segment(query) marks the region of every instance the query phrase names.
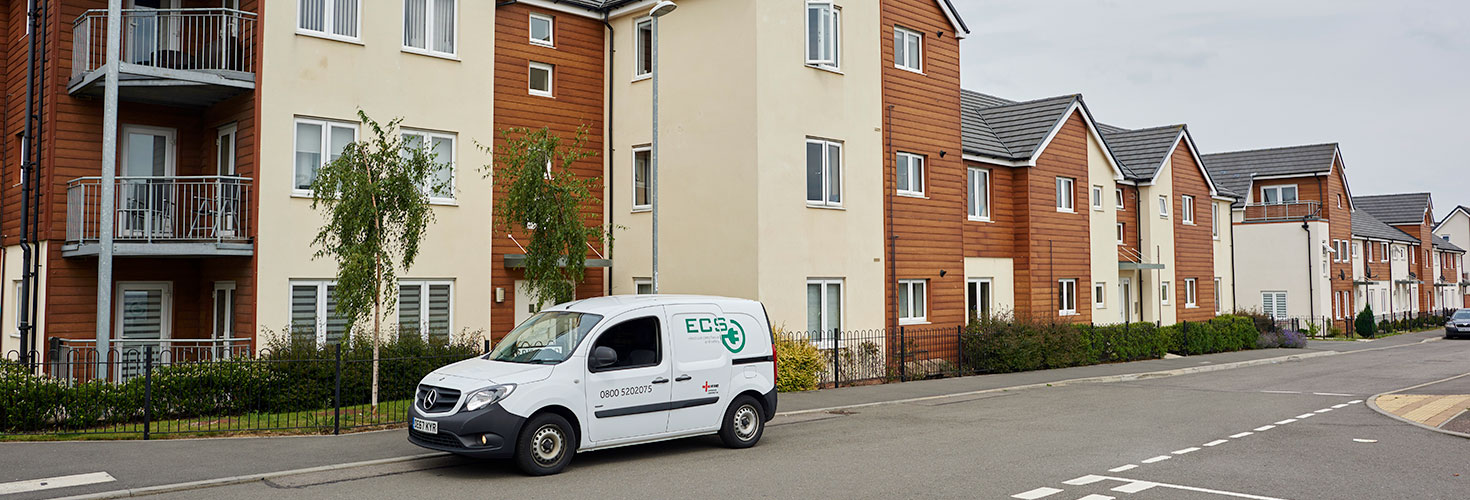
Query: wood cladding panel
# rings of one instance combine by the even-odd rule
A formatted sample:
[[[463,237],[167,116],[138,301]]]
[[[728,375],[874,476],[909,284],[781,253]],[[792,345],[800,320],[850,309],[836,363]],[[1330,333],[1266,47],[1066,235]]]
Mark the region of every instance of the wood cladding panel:
[[[1214,239],[1210,189],[1190,148],[1177,144],[1171,159],[1174,212],[1177,216],[1173,217],[1175,268],[1174,304],[1179,304],[1176,308],[1177,318],[1181,321],[1206,321],[1214,316],[1215,296]],[[1194,307],[1188,307],[1186,279],[1196,279],[1196,299]],[[1184,195],[1193,197],[1193,224],[1185,224]]]
[[[967,176],[969,167],[983,169],[989,173],[990,185],[988,196],[990,203],[990,222],[968,220],[968,191],[964,194],[966,198],[964,228],[964,257],[1001,258],[1012,258],[1015,252],[1015,226],[1018,217],[1015,205],[1009,201],[1014,200],[1017,195],[1016,171],[1022,167],[1015,167],[992,165],[981,163],[967,162]]]
[[[1019,184],[1018,201],[1025,200],[1023,223],[1018,225],[1016,275],[1017,315],[1084,323],[1091,322],[1091,258],[1089,213],[1086,209],[1088,165],[1087,136],[1086,125],[1079,113],[1075,112],[1066,119],[1061,129],[1036,162],[1036,166],[1029,168],[1024,182]],[[1062,279],[1077,279],[1077,315],[1059,316],[1058,281]],[[1074,212],[1061,212],[1056,207],[1057,179],[1062,177],[1073,179]]]
[[[582,148],[598,154],[574,163],[570,168],[578,177],[599,179],[591,189],[595,196],[603,194],[603,118],[605,42],[604,26],[599,21],[511,3],[497,9],[495,30],[494,127],[497,131],[496,144],[503,142],[497,133],[508,128],[548,129],[568,143],[585,127],[587,141]],[[492,243],[491,281],[493,287],[504,289],[505,301],[491,303],[491,337],[498,339],[515,327],[516,280],[523,279],[523,272],[504,267],[504,255],[525,253],[509,238],[513,236],[525,246],[529,237],[522,229],[507,234],[496,220]],[[528,68],[531,61],[554,65],[552,98],[530,95],[528,91]],[[552,16],[554,48],[531,44],[528,38],[530,12]],[[605,268],[588,268],[584,280],[577,285],[576,296],[580,299],[604,294]],[[589,224],[601,225],[603,221],[603,202],[599,199],[583,208]],[[588,258],[598,257],[594,252],[588,251]]]
[[[1351,211],[1349,196],[1341,174],[1342,164],[1335,159],[1329,175],[1316,178],[1322,194],[1321,200],[1323,204],[1322,216],[1328,220],[1330,240],[1352,242]],[[1355,312],[1356,295],[1354,291],[1351,252],[1349,247],[1349,254],[1336,259],[1330,259],[1329,270],[1334,301],[1340,302],[1339,307],[1343,311],[1342,316],[1351,318]],[[1348,320],[1340,321],[1338,327],[1346,329]]]
[[[1140,246],[1141,238],[1139,220],[1139,209],[1143,207],[1139,206],[1139,192],[1137,186],[1118,185],[1122,191],[1124,203],[1117,211],[1117,222],[1124,224],[1124,238],[1122,247],[1132,255],[1137,255],[1141,253]]]
[[[880,38],[882,93],[885,124],[883,133],[884,145],[885,234],[891,244],[886,250],[889,261],[885,267],[887,325],[897,326],[897,280],[927,279],[926,321],[935,325],[957,325],[965,323],[964,226],[967,222],[967,169],[961,157],[960,115],[959,46],[947,18],[934,1],[924,0],[882,0],[880,4]],[[896,156],[900,151],[925,157],[925,198],[896,196]],[[894,68],[894,27],[906,28],[923,34],[923,74]]]

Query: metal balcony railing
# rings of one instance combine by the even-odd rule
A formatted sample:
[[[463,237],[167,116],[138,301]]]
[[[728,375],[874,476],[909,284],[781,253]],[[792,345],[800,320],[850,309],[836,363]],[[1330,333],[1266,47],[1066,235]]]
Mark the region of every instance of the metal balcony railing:
[[[255,13],[223,8],[196,8],[192,9],[126,9],[122,11],[121,62],[164,69],[246,74],[255,72]],[[87,10],[73,22],[72,78],[103,68],[106,62],[107,14],[105,9]]]
[[[191,177],[117,177],[114,187],[114,240],[122,242],[243,242],[249,240],[251,178],[223,176],[195,176]],[[96,243],[101,238],[101,178],[85,177],[70,181],[67,190],[67,211],[66,244]]]
[[[1316,219],[1320,217],[1320,203],[1316,201],[1299,201],[1283,203],[1254,203],[1245,205],[1243,220],[1247,222],[1260,222],[1287,221],[1309,219]]]

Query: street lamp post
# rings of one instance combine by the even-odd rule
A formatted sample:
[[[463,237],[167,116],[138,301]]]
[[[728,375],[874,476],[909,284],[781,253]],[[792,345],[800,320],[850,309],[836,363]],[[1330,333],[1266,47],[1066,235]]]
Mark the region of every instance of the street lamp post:
[[[648,14],[652,17],[651,36],[652,110],[652,139],[650,155],[650,190],[652,221],[652,283],[653,293],[659,293],[659,199],[658,194],[659,108],[658,34],[659,18],[675,10],[677,6],[672,0],[663,0],[655,4]]]

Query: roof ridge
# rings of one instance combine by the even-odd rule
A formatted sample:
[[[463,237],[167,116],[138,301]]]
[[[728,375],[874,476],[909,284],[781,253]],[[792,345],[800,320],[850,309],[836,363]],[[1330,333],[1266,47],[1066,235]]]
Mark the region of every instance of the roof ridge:
[[[987,110],[1010,107],[1063,99],[1081,99],[1081,93],[1074,93],[1023,101],[1011,101],[1010,103],[992,106],[980,106],[979,109]],[[1010,101],[1009,99],[1000,98],[997,96],[989,96],[996,98]]]
[[[1006,151],[1009,156],[1013,158],[1016,156],[1015,152],[1010,148],[1008,144],[995,133],[995,128],[991,126],[981,113],[976,113],[976,117],[982,122],[990,133],[991,136],[995,137],[997,143],[999,143]]]
[[[1422,191],[1417,192],[1397,193],[1377,194],[1353,196],[1354,199],[1379,197],[1400,196],[1406,196],[1421,195],[1432,196],[1432,192]]]
[[[1204,154],[1201,156],[1208,156],[1230,154],[1236,154],[1262,152],[1287,150],[1292,149],[1298,149],[1323,146],[1330,146],[1339,147],[1341,143],[1333,142],[1322,143],[1287,146],[1269,148],[1253,149],[1211,153]]]

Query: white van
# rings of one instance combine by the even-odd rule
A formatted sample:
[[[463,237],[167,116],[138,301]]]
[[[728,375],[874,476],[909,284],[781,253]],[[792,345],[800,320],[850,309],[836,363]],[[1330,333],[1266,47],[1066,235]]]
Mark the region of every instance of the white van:
[[[442,367],[422,379],[410,412],[409,441],[422,447],[475,457],[498,458],[513,457],[521,469],[531,475],[555,474],[565,468],[574,452],[716,433],[731,448],[751,447],[760,439],[766,422],[775,416],[777,400],[773,333],[763,305],[752,300],[699,296],[639,295],[603,297],[569,302],[544,309],[515,328],[489,354]]]

